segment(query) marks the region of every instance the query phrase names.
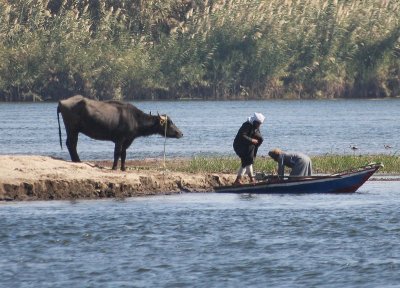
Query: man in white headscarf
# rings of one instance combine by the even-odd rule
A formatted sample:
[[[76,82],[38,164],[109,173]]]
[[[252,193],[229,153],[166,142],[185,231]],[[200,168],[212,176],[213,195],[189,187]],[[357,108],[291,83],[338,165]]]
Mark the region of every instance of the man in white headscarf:
[[[241,161],[241,166],[238,171],[236,181],[235,179],[234,185],[238,185],[242,184],[242,178],[245,173],[249,176],[250,182],[254,182],[253,167],[254,160],[257,154],[258,148],[263,142],[263,138],[259,130],[260,126],[265,120],[265,116],[260,113],[254,113],[252,116],[248,117],[247,121],[243,123],[236,136],[234,140],[233,147],[236,154],[240,157]]]

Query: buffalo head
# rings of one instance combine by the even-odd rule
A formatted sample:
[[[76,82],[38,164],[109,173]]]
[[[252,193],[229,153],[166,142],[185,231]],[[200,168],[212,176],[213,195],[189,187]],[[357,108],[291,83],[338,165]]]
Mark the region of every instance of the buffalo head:
[[[171,138],[180,138],[184,135],[183,134],[172,121],[167,115],[158,115],[159,123],[159,134]]]

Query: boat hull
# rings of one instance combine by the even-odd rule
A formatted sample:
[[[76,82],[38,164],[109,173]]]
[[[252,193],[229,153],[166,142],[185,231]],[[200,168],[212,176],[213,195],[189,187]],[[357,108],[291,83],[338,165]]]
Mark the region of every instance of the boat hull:
[[[350,193],[355,192],[383,165],[378,164],[374,165],[370,165],[357,169],[354,171],[316,178],[296,180],[286,180],[274,183],[266,181],[253,184],[248,184],[237,186],[233,186],[215,187],[215,191],[218,193],[239,193],[262,194],[271,194],[275,193],[284,194],[297,194],[320,193]]]

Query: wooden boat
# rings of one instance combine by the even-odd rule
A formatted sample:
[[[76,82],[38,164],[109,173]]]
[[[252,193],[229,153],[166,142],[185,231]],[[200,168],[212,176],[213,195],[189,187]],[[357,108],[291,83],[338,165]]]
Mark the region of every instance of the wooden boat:
[[[305,177],[286,177],[282,179],[279,179],[275,176],[263,175],[262,180],[255,183],[232,186],[224,186],[214,187],[215,192],[220,193],[240,193],[259,194],[282,193],[297,194],[320,193],[349,193],[354,192],[366,182],[379,168],[383,167],[383,164],[379,163],[370,163],[370,164],[357,168],[330,175],[313,176]]]

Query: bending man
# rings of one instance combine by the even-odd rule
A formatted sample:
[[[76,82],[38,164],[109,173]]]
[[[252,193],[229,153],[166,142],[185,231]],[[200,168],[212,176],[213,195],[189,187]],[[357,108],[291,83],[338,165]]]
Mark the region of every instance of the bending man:
[[[254,160],[257,154],[258,148],[262,143],[263,139],[259,129],[261,124],[264,122],[265,118],[261,113],[255,113],[248,118],[246,122],[243,123],[236,136],[233,143],[233,147],[236,154],[240,157],[241,161],[241,166],[238,171],[236,181],[235,179],[234,185],[238,185],[242,184],[241,180],[245,173],[246,172],[249,177],[251,182],[254,182],[253,170],[253,166]]]
[[[287,153],[277,148],[268,152],[269,156],[277,162],[278,162],[278,177],[284,177],[284,170],[285,166],[291,168],[290,176],[312,176],[312,164],[311,160],[307,155],[300,153]]]

